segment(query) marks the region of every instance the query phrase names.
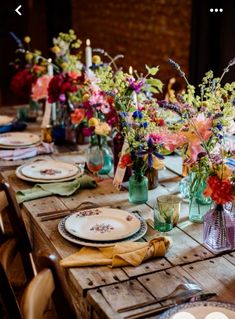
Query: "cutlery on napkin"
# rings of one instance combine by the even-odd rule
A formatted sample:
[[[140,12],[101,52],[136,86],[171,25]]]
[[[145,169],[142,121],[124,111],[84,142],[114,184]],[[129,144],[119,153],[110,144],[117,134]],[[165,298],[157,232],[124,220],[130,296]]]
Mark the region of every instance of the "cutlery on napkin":
[[[61,266],[66,267],[94,266],[97,265],[108,265],[112,267],[133,266],[139,266],[142,262],[151,258],[160,257],[164,256],[166,252],[171,245],[171,240],[167,237],[160,236],[155,238],[148,242],[124,242],[118,243],[111,247],[99,248],[85,247],[81,248],[78,252],[65,258],[60,261]]]
[[[49,196],[52,195],[69,196],[76,192],[78,189],[83,188],[94,188],[96,187],[96,183],[93,178],[87,175],[84,175],[79,177],[72,181],[61,182],[55,183],[51,183],[35,184],[32,188],[23,190],[20,190],[16,192],[16,196],[18,203],[20,203],[31,200]]]
[[[7,160],[14,160],[12,161],[18,160],[25,159],[37,156],[38,155],[45,154],[49,154],[53,152],[54,151],[54,147],[53,143],[46,143],[42,142],[40,145],[33,147],[24,148],[9,150],[0,150],[0,159]]]

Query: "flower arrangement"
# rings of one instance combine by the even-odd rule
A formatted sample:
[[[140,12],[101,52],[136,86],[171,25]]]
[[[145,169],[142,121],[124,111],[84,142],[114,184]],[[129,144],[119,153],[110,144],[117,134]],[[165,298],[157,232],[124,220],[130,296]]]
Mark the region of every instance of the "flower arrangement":
[[[15,68],[16,72],[11,81],[11,90],[17,95],[29,99],[31,98],[33,85],[36,83],[37,79],[46,74],[47,72],[47,61],[41,57],[41,52],[37,50],[31,51],[30,43],[31,41],[30,37],[26,36],[22,42],[13,32],[10,32],[11,36],[13,37],[16,42],[18,47],[16,51],[16,56],[15,60],[10,64]]]
[[[183,72],[178,64],[171,60],[170,62],[185,80],[187,84],[187,91],[183,94],[177,97],[177,102],[172,105],[169,103],[163,103],[163,107],[169,107],[174,108],[177,113],[181,115],[181,121],[178,127],[178,134],[183,138],[180,142],[180,146],[186,159],[195,175],[191,188],[195,193],[201,180],[206,180],[207,184],[204,193],[205,196],[210,196],[215,203],[219,204],[223,204],[234,199],[234,175],[226,163],[227,159],[233,156],[234,149],[228,148],[226,144],[226,134],[233,131],[234,127],[235,109],[235,82],[222,85],[222,80],[224,76],[235,63],[235,59],[231,60],[220,78],[214,78],[212,71],[207,72],[200,85],[199,84],[200,95],[196,94],[195,87],[189,84]]]

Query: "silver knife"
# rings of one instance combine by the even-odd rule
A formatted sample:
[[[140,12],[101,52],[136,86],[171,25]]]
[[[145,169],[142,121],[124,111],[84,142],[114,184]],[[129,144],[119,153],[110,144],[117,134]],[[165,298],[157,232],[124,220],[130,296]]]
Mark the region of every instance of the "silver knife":
[[[146,316],[154,315],[162,313],[162,312],[174,307],[177,305],[182,304],[189,301],[204,301],[211,298],[216,296],[218,294],[214,293],[202,293],[202,294],[195,296],[189,298],[188,296],[184,298],[176,299],[175,298],[175,302],[165,306],[163,306],[149,310],[144,311],[140,313],[135,314],[124,317],[124,319],[139,319],[146,318]]]

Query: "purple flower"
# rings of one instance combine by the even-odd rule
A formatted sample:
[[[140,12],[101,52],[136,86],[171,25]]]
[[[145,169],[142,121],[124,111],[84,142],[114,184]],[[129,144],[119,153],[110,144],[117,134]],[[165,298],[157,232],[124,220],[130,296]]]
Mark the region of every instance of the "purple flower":
[[[221,123],[217,123],[216,127],[217,127],[220,132],[223,128],[222,124]]]
[[[66,101],[66,97],[65,94],[60,94],[59,98],[60,102],[65,102]]]
[[[148,124],[149,123],[145,122],[140,125],[144,128],[147,128]]]
[[[128,78],[128,82],[129,82],[131,88],[138,94],[139,94],[142,88],[144,83],[143,80],[138,81],[138,82],[133,78]]]

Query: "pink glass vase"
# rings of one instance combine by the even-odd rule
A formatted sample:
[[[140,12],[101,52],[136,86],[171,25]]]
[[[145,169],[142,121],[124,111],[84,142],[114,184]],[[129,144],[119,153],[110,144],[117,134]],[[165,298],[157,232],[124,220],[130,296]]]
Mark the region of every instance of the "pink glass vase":
[[[223,205],[217,204],[204,215],[203,232],[203,241],[204,245],[208,247],[212,252],[217,253],[230,250],[234,248],[234,235],[235,227],[230,213]]]

